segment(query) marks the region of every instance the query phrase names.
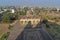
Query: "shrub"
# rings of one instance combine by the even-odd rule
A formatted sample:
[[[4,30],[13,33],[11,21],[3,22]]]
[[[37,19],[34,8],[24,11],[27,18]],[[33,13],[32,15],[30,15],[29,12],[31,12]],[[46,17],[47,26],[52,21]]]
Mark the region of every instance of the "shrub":
[[[8,29],[11,30],[12,30],[13,26],[9,25]]]
[[[2,22],[9,23],[14,22],[12,21],[16,20],[16,18],[14,14],[8,13],[9,14],[4,14],[2,17]]]
[[[0,39],[1,40],[7,40],[8,36],[9,36],[10,32],[5,33],[7,34],[3,34],[3,35]]]
[[[49,21],[47,19],[43,19],[43,23],[47,23]]]
[[[51,28],[50,27],[47,23],[46,26],[47,28]]]

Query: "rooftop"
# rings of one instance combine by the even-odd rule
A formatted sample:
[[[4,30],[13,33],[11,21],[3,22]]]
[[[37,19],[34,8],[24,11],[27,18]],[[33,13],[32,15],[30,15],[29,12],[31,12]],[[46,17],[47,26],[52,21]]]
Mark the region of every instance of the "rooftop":
[[[24,15],[26,16],[20,16],[20,19],[40,19],[40,16],[36,15],[37,16],[28,16]]]

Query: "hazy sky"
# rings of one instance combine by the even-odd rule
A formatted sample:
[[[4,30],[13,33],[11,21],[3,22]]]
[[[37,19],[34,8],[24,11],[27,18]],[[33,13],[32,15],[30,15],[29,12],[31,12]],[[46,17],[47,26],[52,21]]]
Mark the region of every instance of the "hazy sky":
[[[55,6],[59,7],[60,5],[60,0],[0,0],[0,6],[13,5],[19,5],[20,6],[24,5],[33,6],[31,5],[36,6]]]

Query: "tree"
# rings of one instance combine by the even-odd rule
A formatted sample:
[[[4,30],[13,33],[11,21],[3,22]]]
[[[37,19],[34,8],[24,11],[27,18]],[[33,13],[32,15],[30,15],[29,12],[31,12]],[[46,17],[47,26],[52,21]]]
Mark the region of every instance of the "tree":
[[[14,22],[12,21],[16,20],[16,16],[14,14],[10,13],[7,13],[3,15],[2,18],[2,22]]]
[[[4,34],[3,35],[0,39],[1,40],[7,40],[10,33],[11,32],[8,32]]]
[[[10,22],[11,20],[10,21],[11,15],[9,14],[5,14],[4,16],[3,14],[2,21],[5,22]]]

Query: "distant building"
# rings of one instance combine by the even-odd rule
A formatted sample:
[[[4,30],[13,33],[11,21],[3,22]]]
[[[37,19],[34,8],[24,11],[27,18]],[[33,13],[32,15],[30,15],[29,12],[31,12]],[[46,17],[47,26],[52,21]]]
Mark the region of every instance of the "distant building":
[[[38,16],[31,17],[33,16],[30,17],[29,15],[29,17],[25,16],[20,16],[20,24],[28,24],[28,23],[30,20],[31,24],[38,24],[40,21],[40,17]]]
[[[31,8],[31,11],[34,12],[34,8]]]
[[[15,13],[15,10],[13,9],[3,9],[4,11],[5,12],[9,10],[10,13]]]
[[[57,11],[58,13],[60,9],[58,8],[57,7]]]
[[[11,13],[15,13],[15,10],[13,9],[11,9]]]
[[[0,11],[0,15],[1,14],[4,12],[8,11],[9,10],[10,13],[15,13],[15,10],[14,9],[3,9],[3,11]]]
[[[2,9],[5,11],[7,11],[7,9]]]

